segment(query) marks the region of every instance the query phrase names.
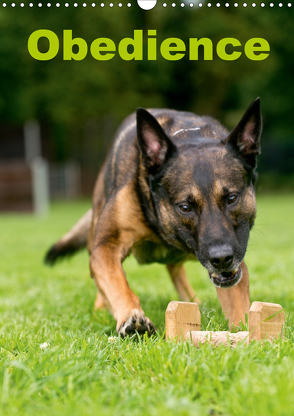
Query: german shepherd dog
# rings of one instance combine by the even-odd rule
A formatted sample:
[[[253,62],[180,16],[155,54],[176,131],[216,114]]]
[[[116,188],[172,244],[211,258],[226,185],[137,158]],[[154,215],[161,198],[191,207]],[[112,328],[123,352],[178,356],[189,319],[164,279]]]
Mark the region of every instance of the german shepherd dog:
[[[147,110],[140,108],[123,122],[118,131],[108,157],[101,169],[94,189],[93,206],[68,233],[63,236],[47,253],[45,261],[51,265],[60,257],[74,252],[87,245],[90,256],[90,272],[99,290],[95,303],[96,310],[108,306],[117,322],[117,331],[121,336],[154,331],[154,325],[142,310],[139,299],[129,287],[122,265],[123,260],[132,252],[139,263],[159,262],[166,265],[181,300],[190,301],[195,300],[195,294],[187,280],[183,264],[188,259],[198,260],[207,269],[210,280],[216,287],[221,306],[230,325],[238,325],[250,308],[248,272],[244,260],[250,230],[253,226],[256,214],[256,204],[254,188],[256,158],[260,151],[259,141],[262,128],[259,97],[250,106],[235,129],[230,133],[215,119],[186,112],[164,109]]]

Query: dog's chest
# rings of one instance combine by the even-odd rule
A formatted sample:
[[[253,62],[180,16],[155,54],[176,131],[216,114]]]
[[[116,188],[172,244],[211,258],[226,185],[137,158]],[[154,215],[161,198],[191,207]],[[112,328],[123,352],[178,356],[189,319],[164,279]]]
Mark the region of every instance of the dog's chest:
[[[172,264],[176,263],[181,262],[187,259],[188,254],[175,248],[159,243],[145,240],[137,244],[132,248],[132,252],[135,257],[140,264],[146,264],[156,262],[164,264]]]

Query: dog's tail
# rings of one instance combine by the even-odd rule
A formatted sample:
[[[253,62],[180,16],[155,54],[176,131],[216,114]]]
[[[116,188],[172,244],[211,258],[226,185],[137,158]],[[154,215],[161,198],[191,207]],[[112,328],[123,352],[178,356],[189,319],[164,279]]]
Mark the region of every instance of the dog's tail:
[[[70,231],[66,233],[63,237],[50,248],[45,257],[44,262],[49,265],[54,265],[57,259],[64,256],[71,255],[77,251],[85,247],[87,243],[87,239],[91,224],[93,212],[90,208],[79,221],[74,225]]]

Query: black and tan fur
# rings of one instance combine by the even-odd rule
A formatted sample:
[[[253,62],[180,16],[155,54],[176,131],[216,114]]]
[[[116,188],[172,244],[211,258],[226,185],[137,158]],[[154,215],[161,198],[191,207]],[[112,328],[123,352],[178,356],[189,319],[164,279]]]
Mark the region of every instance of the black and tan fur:
[[[231,324],[238,324],[249,310],[249,286],[247,269],[243,260],[246,250],[250,230],[253,225],[256,213],[255,195],[253,185],[255,176],[256,156],[260,153],[259,142],[261,131],[260,100],[256,99],[251,105],[236,128],[230,133],[217,121],[209,117],[200,117],[191,113],[168,110],[149,110],[139,109],[125,120],[117,134],[112,148],[99,174],[93,196],[93,208],[58,242],[47,252],[46,261],[52,264],[58,257],[71,253],[88,244],[91,274],[98,288],[98,294],[95,304],[96,308],[109,307],[117,322],[117,331],[123,336],[136,332],[151,332],[155,329],[149,318],[145,317],[138,297],[131,291],[122,267],[123,260],[131,253],[142,263],[158,262],[166,264],[181,300],[189,301],[195,299],[194,293],[186,278],[183,264],[186,259],[198,259],[208,271],[210,279],[216,287],[222,308]]]

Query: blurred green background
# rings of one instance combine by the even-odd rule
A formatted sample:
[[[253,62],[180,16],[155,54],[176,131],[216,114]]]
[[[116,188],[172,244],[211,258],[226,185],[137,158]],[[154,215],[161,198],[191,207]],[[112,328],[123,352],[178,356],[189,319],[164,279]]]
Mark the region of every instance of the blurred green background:
[[[89,196],[100,165],[111,143],[114,131],[123,118],[138,107],[168,107],[214,116],[230,129],[234,127],[252,100],[261,96],[264,125],[259,171],[258,192],[288,192],[294,189],[294,146],[293,142],[294,82],[293,8],[273,6],[251,6],[207,7],[172,6],[169,0],[165,9],[160,1],[152,11],[143,11],[131,0],[132,6],[105,3],[105,8],[69,4],[67,9],[64,4],[40,7],[8,3],[5,9],[0,2],[0,210],[32,207],[32,178],[25,153],[24,127],[29,120],[37,120],[41,129],[42,157],[49,162],[51,197]],[[252,232],[246,256],[250,277],[251,299],[280,303],[286,311],[286,339],[272,344],[257,343],[247,347],[190,349],[188,345],[165,343],[160,336],[142,343],[108,338],[115,333],[115,320],[106,312],[91,312],[97,290],[88,273],[88,257],[85,252],[50,269],[43,266],[42,261],[45,252],[90,206],[89,200],[54,202],[48,216],[41,219],[31,215],[1,215],[0,276],[0,415],[7,415],[159,415],[290,415],[294,413],[293,292],[293,211],[294,193],[282,195],[257,195],[258,217]],[[37,29],[47,29],[56,33],[61,43],[63,30],[73,30],[73,37],[83,37],[89,44],[98,37],[110,37],[116,44],[123,38],[132,37],[135,29],[142,29],[147,40],[147,30],[156,29],[159,44],[168,37],[180,37],[187,44],[190,37],[209,37],[215,44],[224,37],[236,37],[243,45],[249,38],[264,37],[272,47],[269,57],[263,61],[252,61],[243,56],[232,63],[215,57],[213,61],[189,61],[187,56],[179,61],[168,62],[159,55],[157,61],[123,61],[118,55],[108,62],[96,61],[90,54],[82,61],[63,61],[62,49],[52,61],[35,61],[27,51],[28,37]],[[132,257],[124,264],[131,287],[140,297],[144,309],[162,334],[164,330],[164,311],[168,302],[177,296],[163,266],[157,265],[138,267]],[[226,323],[207,273],[198,263],[189,263],[187,269],[191,282],[202,302],[203,329],[226,330]],[[66,177],[80,181],[80,192],[59,192],[51,185],[66,182]],[[46,42],[40,42],[40,48],[46,49]]]
[[[263,9],[258,2],[255,8],[249,2],[247,7],[234,7],[232,2],[229,7],[208,7],[204,2],[202,8],[167,4],[165,9],[160,2],[152,11],[141,10],[134,1],[129,8],[124,2],[121,8],[116,2],[112,8],[107,2],[103,9],[98,2],[95,8],[90,3],[84,8],[81,3],[75,8],[72,1],[66,9],[63,2],[58,9],[54,2],[49,9],[46,5],[29,7],[27,2],[23,8],[16,2],[14,9],[8,2],[6,8],[0,8],[0,159],[18,156],[15,145],[13,154],[11,142],[22,135],[22,127],[27,120],[34,119],[40,121],[42,142],[42,155],[51,163],[63,163],[69,160],[75,161],[81,168],[82,193],[89,196],[99,167],[111,142],[115,130],[123,118],[138,107],[167,107],[210,115],[220,119],[229,130],[234,127],[252,100],[261,96],[264,127],[262,142],[262,153],[259,164],[260,180],[258,186],[258,191],[292,190],[294,182],[294,143],[293,138],[294,88],[293,75],[294,71],[293,10],[284,3],[283,7],[270,7],[268,1]],[[144,61],[123,61],[118,54],[110,61],[97,61],[90,54],[82,61],[63,61],[62,48],[62,34],[65,29],[73,30],[73,37],[82,37],[89,44],[98,37],[109,37],[117,44],[123,38],[133,36],[134,29],[143,29],[146,49],[147,29],[156,29],[158,44],[168,37],[179,37],[187,44],[190,37],[209,37],[215,44],[224,37],[235,37],[244,45],[247,40],[254,37],[264,37],[272,48],[269,57],[263,61],[251,61],[243,54],[237,61],[223,61],[215,55],[213,61],[189,61],[188,56],[178,61],[165,61],[159,53],[156,61],[147,61],[146,52]],[[50,61],[38,61],[29,56],[27,44],[30,34],[37,29],[49,29],[56,33],[61,45],[58,55]]]

